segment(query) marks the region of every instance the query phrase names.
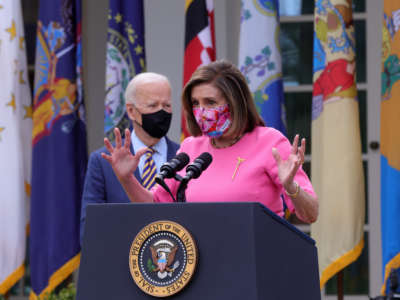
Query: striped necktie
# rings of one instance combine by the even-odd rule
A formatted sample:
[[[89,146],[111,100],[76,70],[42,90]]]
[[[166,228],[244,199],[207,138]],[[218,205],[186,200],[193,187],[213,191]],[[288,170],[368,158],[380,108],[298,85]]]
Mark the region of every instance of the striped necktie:
[[[155,184],[155,180],[156,174],[157,172],[155,163],[152,156],[154,154],[155,150],[149,147],[145,153],[145,161],[142,176],[142,184],[146,189],[150,190]]]

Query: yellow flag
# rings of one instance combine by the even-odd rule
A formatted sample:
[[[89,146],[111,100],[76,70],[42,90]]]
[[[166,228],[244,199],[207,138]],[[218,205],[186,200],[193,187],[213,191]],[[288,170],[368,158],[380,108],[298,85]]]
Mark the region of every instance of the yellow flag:
[[[364,244],[363,231],[365,212],[365,197],[359,122],[359,109],[355,78],[355,43],[351,1],[339,0],[316,0],[314,28],[313,103],[312,120],[312,168],[311,172],[313,184],[319,199],[319,216],[317,222],[311,226],[311,235],[317,242],[321,288],[335,274],[357,259],[361,253]]]

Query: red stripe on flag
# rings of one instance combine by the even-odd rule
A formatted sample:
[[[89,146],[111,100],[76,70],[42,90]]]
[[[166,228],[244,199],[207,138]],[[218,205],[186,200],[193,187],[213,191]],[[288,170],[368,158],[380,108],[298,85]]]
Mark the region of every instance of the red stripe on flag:
[[[202,65],[201,57],[201,53],[204,49],[202,44],[198,37],[196,36],[188,45],[185,51],[184,60],[184,80],[183,84],[186,85],[194,71],[200,66]]]
[[[211,62],[216,60],[215,42],[214,17],[213,0],[206,1],[207,11],[200,11],[197,13],[203,14],[207,14],[208,20],[208,25],[202,29],[197,34],[186,46],[184,56],[184,68],[183,81],[184,87],[190,79],[194,71],[200,66]],[[181,140],[182,140],[186,137],[190,136],[186,126],[186,122],[183,110],[182,109],[181,118],[182,133]],[[206,45],[203,44],[199,37],[200,34],[204,39],[204,34],[206,36],[211,35]],[[186,33],[195,28],[188,28],[189,25],[186,19]],[[209,44],[211,39],[211,45]]]

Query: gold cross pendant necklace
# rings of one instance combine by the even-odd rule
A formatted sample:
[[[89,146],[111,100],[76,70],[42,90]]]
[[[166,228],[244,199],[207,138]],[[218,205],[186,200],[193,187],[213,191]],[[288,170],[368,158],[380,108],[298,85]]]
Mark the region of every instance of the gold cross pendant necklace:
[[[240,164],[246,160],[243,158],[237,157],[237,161],[235,170],[232,176],[232,181],[233,181],[235,177],[238,172]]]

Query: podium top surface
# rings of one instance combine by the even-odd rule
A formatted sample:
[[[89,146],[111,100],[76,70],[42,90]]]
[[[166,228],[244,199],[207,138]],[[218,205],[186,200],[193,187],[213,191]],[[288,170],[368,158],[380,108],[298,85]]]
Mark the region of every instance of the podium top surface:
[[[131,206],[136,206],[147,207],[152,210],[156,213],[156,210],[161,209],[166,209],[167,206],[170,209],[177,210],[181,209],[186,210],[194,209],[195,210],[199,208],[206,209],[219,209],[223,206],[224,210],[235,209],[260,209],[268,216],[311,244],[315,246],[315,241],[311,237],[307,235],[290,223],[273,212],[262,204],[258,202],[213,202],[193,203],[189,203],[121,203],[97,204],[92,204],[88,205],[88,213],[91,214],[92,210],[107,210],[111,208],[116,209],[122,209],[124,210]]]

